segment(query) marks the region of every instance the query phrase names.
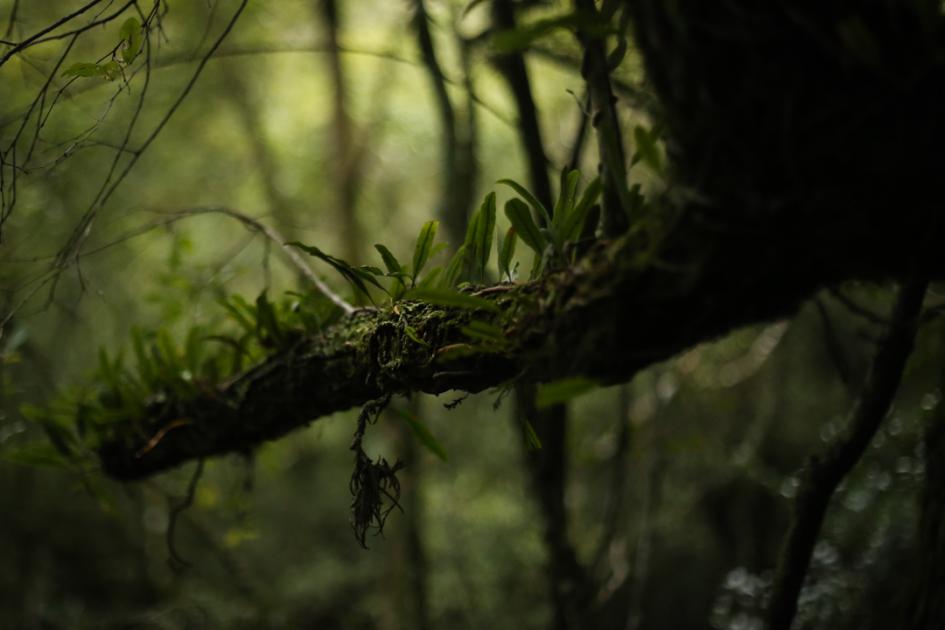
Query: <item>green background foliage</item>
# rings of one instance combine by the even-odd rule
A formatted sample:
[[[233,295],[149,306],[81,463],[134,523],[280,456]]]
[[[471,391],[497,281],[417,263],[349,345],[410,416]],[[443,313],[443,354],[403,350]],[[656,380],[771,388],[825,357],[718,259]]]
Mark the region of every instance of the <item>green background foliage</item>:
[[[138,112],[143,76],[124,81],[144,52],[139,21],[119,20],[79,40],[55,80],[71,84],[41,132],[31,171],[21,174],[15,211],[4,222],[0,260],[1,312],[10,313],[0,346],[0,627],[98,628],[265,627],[415,628],[420,596],[431,628],[543,628],[551,617],[541,516],[522,463],[540,440],[518,417],[507,391],[398,400],[364,438],[368,456],[408,460],[399,511],[365,552],[350,533],[350,444],[357,411],[336,414],[255,451],[208,461],[187,509],[181,511],[195,464],[132,485],[107,481],[84,453],[86,432],[119,420],[162,396],[184,397],[213,386],[273,350],[337,321],[341,314],[277,256],[278,245],[212,208],[232,208],[266,224],[304,251],[316,272],[352,303],[390,308],[405,297],[476,309],[488,304],[456,287],[527,279],[576,261],[585,222],[600,193],[595,140],[570,164],[584,87],[569,5],[555,1],[523,13],[527,27],[472,50],[468,70],[454,30],[469,38],[489,24],[488,3],[430,2],[431,28],[452,99],[463,100],[465,79],[475,82],[479,178],[465,242],[450,243],[438,217],[443,168],[434,98],[412,35],[409,3],[376,1],[342,3],[341,57],[352,136],[343,150],[332,139],[337,127],[325,22],[309,1],[252,2],[184,102],[97,215],[80,252],[53,285],[47,271],[105,179],[133,116],[141,120],[131,146],[138,146],[167,112],[238,2],[168,2],[145,99]],[[743,330],[643,371],[631,384],[606,389],[579,379],[539,389],[540,405],[569,402],[567,525],[577,556],[593,572],[599,601],[621,601],[629,628],[749,628],[758,619],[803,461],[840,430],[880,328],[826,291],[792,320]],[[917,435],[942,398],[932,350],[943,342],[940,324],[924,330],[905,390],[870,452],[835,499],[795,627],[893,627],[869,602],[889,595],[915,527],[915,497],[923,469]],[[552,174],[562,173],[551,209],[528,192],[525,160],[516,138],[514,103],[489,59],[497,52],[525,48]],[[5,145],[61,48],[54,41],[0,66],[0,137]],[[666,155],[649,120],[622,91],[619,110],[633,159],[629,175],[638,201],[665,184]],[[21,2],[6,39],[15,41],[75,6],[75,2]],[[631,46],[614,77],[641,90],[641,64]],[[843,289],[876,312],[886,312],[890,298],[871,286]],[[353,160],[357,191],[348,205],[338,185],[340,159]],[[466,331],[473,343],[502,346],[498,331],[474,320]],[[16,2],[0,0],[0,30]]]

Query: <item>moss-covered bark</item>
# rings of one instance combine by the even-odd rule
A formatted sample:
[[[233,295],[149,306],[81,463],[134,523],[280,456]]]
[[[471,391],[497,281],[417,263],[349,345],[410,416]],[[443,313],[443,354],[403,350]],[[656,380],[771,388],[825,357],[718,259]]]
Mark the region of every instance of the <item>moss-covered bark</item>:
[[[362,310],[314,336],[299,341],[208,393],[182,401],[172,399],[148,406],[145,416],[111,425],[99,450],[105,472],[117,478],[138,478],[199,457],[248,450],[325,415],[359,405],[388,393],[461,391],[476,392],[514,381],[542,382],[580,374],[606,384],[626,381],[639,369],[741,325],[786,316],[810,293],[826,283],[855,278],[879,279],[903,273],[907,263],[888,259],[886,273],[878,277],[875,262],[862,266],[846,253],[851,249],[890,245],[880,229],[869,243],[861,241],[840,246],[842,233],[829,243],[829,251],[819,251],[809,243],[773,230],[766,239],[713,235],[688,219],[679,222],[662,247],[646,255],[638,238],[629,237],[598,246],[578,264],[525,284],[501,284],[479,289],[475,294],[495,304],[496,310],[473,310],[406,301],[386,309]],[[480,342],[462,330],[475,319],[502,329],[503,343]],[[941,271],[941,262],[926,262],[931,271]]]

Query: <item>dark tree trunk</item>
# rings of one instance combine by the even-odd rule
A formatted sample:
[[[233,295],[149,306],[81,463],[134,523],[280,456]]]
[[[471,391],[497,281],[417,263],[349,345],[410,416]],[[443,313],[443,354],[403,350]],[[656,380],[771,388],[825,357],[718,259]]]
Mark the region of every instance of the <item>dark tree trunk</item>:
[[[917,546],[917,586],[913,598],[909,629],[914,630],[938,630],[945,627],[945,409],[940,405],[926,432],[925,439],[925,481],[920,500],[920,516]]]

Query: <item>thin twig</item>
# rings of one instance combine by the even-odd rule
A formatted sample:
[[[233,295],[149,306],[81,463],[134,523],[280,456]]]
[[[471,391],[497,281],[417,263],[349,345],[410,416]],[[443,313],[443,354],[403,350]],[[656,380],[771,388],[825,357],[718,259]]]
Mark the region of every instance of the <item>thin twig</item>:
[[[298,269],[316,288],[322,294],[333,303],[344,311],[347,316],[354,313],[356,309],[350,304],[331,290],[314,272],[304,259],[300,256],[295,248],[288,246],[284,237],[273,228],[243,213],[224,207],[208,207],[204,208],[194,208],[175,211],[168,214],[181,217],[208,214],[219,214],[236,219],[248,227],[262,234],[271,241],[277,244],[287,257]]]
[[[168,526],[166,532],[166,540],[169,556],[168,561],[172,568],[177,569],[189,568],[192,564],[180,556],[175,547],[175,532],[178,519],[181,514],[192,505],[195,495],[198,483],[202,475],[204,468],[204,459],[200,458],[189,482],[186,495],[181,502],[171,508],[169,515]]]
[[[0,59],[0,67],[2,67],[11,57],[32,45],[38,39],[84,13],[104,0],[92,0],[92,1],[44,28],[16,45],[10,50],[5,53]]]
[[[14,0],[11,7],[8,19],[8,23],[2,39],[8,42],[12,36],[16,21],[19,5],[19,0]],[[15,45],[11,41],[10,45]]]
[[[99,210],[103,207],[143,154],[157,137],[192,90],[206,65],[233,28],[249,1],[242,0],[222,32],[200,61],[188,82],[160,120],[140,146],[132,155],[120,173],[113,180],[112,175],[117,165],[117,160],[113,165],[94,200],[81,219],[62,249],[56,262],[56,267],[61,269],[66,267],[80,250],[82,243],[91,230],[91,225]]]
[[[848,432],[830,445],[824,454],[812,457],[804,470],[794,509],[794,517],[784,545],[766,615],[768,630],[789,630],[797,610],[798,599],[829,502],[838,485],[861,458],[887,413],[895,395],[914,342],[920,312],[928,281],[924,279],[911,281],[901,289],[893,311],[889,330],[879,346],[862,392],[851,414]]]

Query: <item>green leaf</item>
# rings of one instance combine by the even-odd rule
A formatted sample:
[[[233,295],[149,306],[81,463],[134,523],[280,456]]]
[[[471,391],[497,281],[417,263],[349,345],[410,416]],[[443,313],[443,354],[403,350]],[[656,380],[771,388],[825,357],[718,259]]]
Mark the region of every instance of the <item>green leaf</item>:
[[[583,230],[590,209],[600,196],[602,191],[602,186],[599,176],[591,182],[585,190],[580,199],[575,205],[573,209],[569,211],[562,223],[560,230],[561,236],[564,241],[573,241],[579,238]]]
[[[417,288],[407,293],[406,298],[427,302],[438,305],[443,306],[485,310],[495,312],[500,310],[493,302],[469,294],[449,289],[427,289]]]
[[[438,227],[439,222],[434,220],[424,223],[421,229],[416,242],[413,258],[412,277],[412,284],[416,284],[416,280],[432,254],[432,250]]]
[[[281,344],[283,337],[279,322],[272,304],[270,303],[265,290],[256,298],[256,312],[257,316],[256,325],[257,334],[260,340],[269,340],[277,346]]]
[[[515,227],[511,226],[507,231],[504,238],[499,236],[498,250],[499,250],[498,262],[500,278],[505,275],[511,283],[512,279],[511,265],[517,243],[517,233]]]
[[[121,67],[117,61],[111,60],[101,66],[103,73],[103,75],[107,80],[112,81],[121,75]]]
[[[540,409],[566,402],[598,387],[598,382],[582,377],[574,377],[539,385],[536,396],[536,406]]]
[[[496,218],[495,192],[490,192],[485,199],[477,214],[478,219],[475,226],[473,259],[480,279],[484,279],[487,265],[490,257]]]
[[[544,251],[546,243],[532,217],[531,211],[527,205],[519,199],[514,198],[507,201],[505,205],[505,213],[516,232],[528,246],[539,255]]]
[[[379,252],[388,271],[388,276],[395,278],[396,284],[393,292],[392,297],[398,297],[406,288],[405,279],[410,276],[404,272],[403,267],[387,247],[381,244],[375,244],[375,249]]]
[[[184,352],[186,366],[190,373],[195,376],[199,374],[201,366],[203,334],[202,327],[196,326],[189,330],[185,341]]]
[[[63,456],[68,458],[73,455],[76,438],[69,430],[54,421],[50,419],[45,419],[40,422],[47,437],[55,449]]]
[[[72,467],[69,459],[56,448],[49,445],[42,445],[38,444],[15,449],[7,450],[0,455],[0,460],[23,466],[34,468],[39,467],[62,469],[67,469]]]
[[[251,319],[252,313],[249,309],[250,317],[243,311],[248,309],[248,304],[239,296],[233,296],[228,299],[220,299],[218,302],[239,325],[245,331],[251,333],[255,333],[256,325]],[[241,310],[241,305],[244,310]]]
[[[479,227],[481,212],[481,208],[473,214],[468,223],[463,245],[469,253],[470,256],[474,255],[476,244],[476,237]]]
[[[157,383],[157,375],[155,367],[145,348],[144,332],[138,328],[133,328],[131,332],[132,334],[132,346],[137,364],[139,374],[143,383],[148,387],[154,387]]]
[[[122,24],[120,32],[120,38],[124,43],[124,47],[121,54],[123,60],[126,64],[131,63],[141,49],[142,41],[142,28],[140,23],[136,18],[130,17]]]
[[[167,329],[161,328],[157,332],[154,344],[151,349],[154,362],[158,369],[161,379],[165,383],[175,383],[179,378],[182,366],[179,363],[176,349],[170,334]]]
[[[450,288],[456,286],[465,265],[465,261],[467,257],[467,247],[464,243],[456,252],[448,264],[443,275],[443,286]]]
[[[116,358],[114,362],[111,362],[107,353],[104,348],[100,348],[98,353],[99,365],[98,375],[107,387],[111,389],[118,389],[120,383],[121,371],[121,365],[120,356]]]
[[[105,76],[105,69],[97,63],[80,62],[73,64],[63,71],[62,76],[88,77],[101,76]]]
[[[430,270],[416,286],[423,288],[427,288],[435,286],[439,277],[444,271],[443,267],[439,266]]]
[[[394,410],[408,425],[415,436],[421,443],[425,447],[442,461],[447,463],[448,459],[445,449],[435,438],[428,428],[411,414],[403,410],[394,408]]]
[[[334,257],[324,252],[315,246],[306,245],[297,241],[286,243],[286,245],[298,248],[313,256],[317,257],[330,265],[340,274],[356,289],[373,301],[365,281],[375,286],[389,295],[388,291],[373,276],[370,272],[352,266],[344,260]]]
[[[525,199],[528,203],[543,220],[546,225],[551,224],[551,218],[548,209],[535,197],[526,189],[515,181],[508,179],[501,179],[496,183],[504,184],[512,188],[520,196]]]
[[[555,205],[552,217],[553,224],[556,228],[562,224],[570,213],[574,204],[574,199],[580,178],[580,174],[578,170],[573,170],[566,174],[563,174],[558,199]]]
[[[526,419],[522,419],[521,424],[523,439],[528,450],[539,450],[543,447],[531,423]]]
[[[381,256],[385,266],[390,274],[399,275],[402,271],[402,267],[399,262],[385,245],[377,243],[374,246]]]

